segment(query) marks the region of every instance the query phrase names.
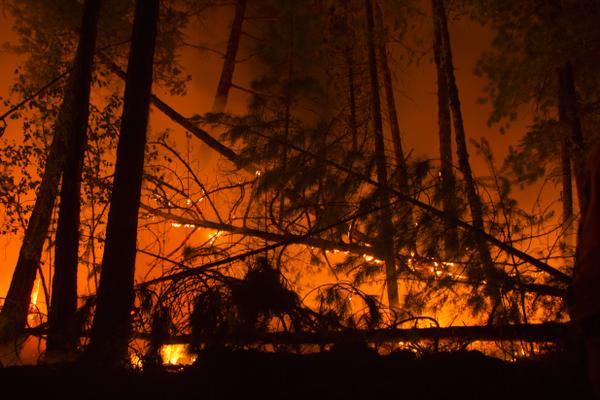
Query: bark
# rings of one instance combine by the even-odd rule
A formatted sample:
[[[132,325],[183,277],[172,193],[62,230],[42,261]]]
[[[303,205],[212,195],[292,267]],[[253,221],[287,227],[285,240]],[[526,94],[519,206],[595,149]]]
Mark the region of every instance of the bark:
[[[563,235],[566,239],[566,244],[572,244],[571,242],[573,230],[573,203],[572,182],[571,159],[569,148],[569,140],[566,136],[562,138],[561,149],[562,188],[561,196],[562,208],[562,215]]]
[[[386,99],[387,111],[395,157],[397,172],[399,179],[400,191],[406,195],[410,195],[408,173],[408,168],[406,162],[402,145],[400,129],[394,93],[392,74],[389,65],[386,44],[387,38],[384,34],[378,42],[381,68]],[[407,205],[407,210],[400,210],[403,214],[400,222],[405,228],[407,232],[413,232],[413,217],[411,205]],[[384,24],[381,8],[376,4],[377,17],[379,28],[384,31]],[[413,251],[416,247],[414,234],[411,234],[405,241]]]
[[[579,116],[579,104],[575,87],[572,65],[567,62],[558,70],[559,88],[559,114],[560,122],[563,128],[564,134],[568,144],[573,173],[577,190],[579,207],[581,208],[582,194],[582,185],[584,181],[584,163],[585,159],[583,137],[581,122]]]
[[[84,4],[80,38],[73,73],[79,83],[82,105],[72,130],[65,132],[66,158],[63,169],[59,211],[55,244],[55,271],[52,284],[52,297],[48,321],[49,327],[47,346],[47,354],[56,353],[72,353],[77,349],[78,335],[74,322],[77,306],[77,277],[79,238],[80,189],[89,109],[89,101],[97,26],[100,12],[101,0],[86,0]]]
[[[388,188],[385,152],[383,136],[383,129],[379,91],[379,84],[375,44],[374,21],[372,0],[365,0],[367,24],[368,59],[369,65],[371,88],[374,136],[375,142],[375,153],[377,172],[377,184],[383,188]],[[399,303],[397,277],[395,262],[395,253],[393,235],[392,216],[390,205],[389,193],[386,189],[381,191],[380,200],[382,209],[380,213],[381,229],[379,240],[383,249],[384,255],[388,300],[390,307],[397,307]]]
[[[444,70],[447,81],[450,106],[455,131],[458,163],[465,181],[465,188],[473,225],[478,230],[484,233],[483,208],[477,191],[470,164],[458,90],[454,75],[451,46],[445,10],[443,0],[434,0],[434,9],[435,19],[439,26],[442,42],[441,64]],[[488,244],[477,234],[474,238],[482,266],[484,275],[488,277],[488,285],[492,289],[494,300],[499,300],[499,286],[503,282],[497,282],[500,276],[493,263]]]
[[[227,48],[215,98],[214,101],[212,111],[216,113],[220,113],[224,111],[227,103],[228,95],[231,85],[236,62],[236,58],[238,50],[246,8],[246,0],[237,0],[235,7],[235,13],[230,32]]]
[[[451,123],[451,117],[449,103],[448,82],[442,61],[443,57],[442,37],[438,13],[434,13],[434,58],[436,66],[438,102],[438,126],[440,157],[440,192],[442,203],[442,210],[449,215],[457,217],[458,200],[456,197],[456,186],[453,167]],[[458,233],[456,227],[447,221],[444,221],[444,251],[447,258],[455,256],[458,250]],[[440,8],[437,0],[432,0],[432,9]]]
[[[137,231],[147,127],[151,94],[154,52],[158,20],[159,0],[138,0],[135,11],[125,90],[123,111],[120,134],[117,150],[114,180],[106,231],[106,239],[97,298],[97,303],[89,346],[86,351],[86,355],[91,362],[102,365],[115,366],[128,363],[128,342],[131,331],[131,310],[134,298],[134,281]]]
[[[64,96],[54,129],[54,135],[47,157],[41,182],[36,195],[36,200],[25,233],[11,282],[4,305],[0,314],[0,342],[5,343],[12,341],[22,333],[26,325],[31,295],[37,271],[39,267],[43,246],[48,234],[53,209],[57,194],[66,154],[66,137],[73,135],[77,135],[86,124],[89,102],[89,81],[84,53],[88,50],[82,45],[78,49],[74,62],[74,67],[70,75],[65,89]]]
[[[284,125],[284,142],[282,146],[281,163],[281,169],[287,174],[288,154],[287,144],[289,140],[290,132],[291,112],[291,108],[293,100],[293,90],[291,89],[294,70],[294,62],[295,52],[294,53],[295,40],[294,23],[293,12],[290,15],[289,47],[288,60],[288,75],[284,87],[285,118]],[[280,229],[284,229],[283,224],[285,212],[285,184],[284,182],[279,195],[279,216],[278,221]]]
[[[386,41],[387,38],[383,35],[378,42],[378,47],[384,87],[385,92],[388,118],[389,118],[390,128],[396,164],[399,170],[401,190],[408,193],[408,172],[401,140],[401,136],[394,93],[392,75],[389,65],[387,54]],[[379,27],[383,32],[384,28],[384,23],[380,7],[376,4],[377,18]]]
[[[348,80],[349,100],[350,106],[350,127],[352,138],[352,151],[354,155],[358,150],[358,128],[357,123],[356,100],[356,90],[355,77],[353,53],[352,48],[348,45],[345,50],[346,56],[346,61],[348,70],[347,74]]]
[[[36,200],[27,226],[15,268],[9,288],[0,316],[0,344],[12,342],[22,333],[26,325],[31,295],[40,261],[44,243],[47,237],[52,212],[58,189],[64,156],[64,139],[62,135],[63,131],[60,127],[67,127],[66,114],[70,114],[74,103],[68,105],[64,103],[72,101],[65,98],[50,148],[41,182],[36,196]]]

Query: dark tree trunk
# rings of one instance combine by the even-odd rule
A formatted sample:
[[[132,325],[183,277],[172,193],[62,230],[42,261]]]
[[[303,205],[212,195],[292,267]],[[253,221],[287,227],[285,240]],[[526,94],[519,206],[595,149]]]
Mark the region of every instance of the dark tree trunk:
[[[285,114],[284,127],[284,142],[282,146],[281,163],[281,167],[283,171],[287,171],[288,157],[288,142],[290,135],[291,109],[293,98],[292,82],[294,71],[294,60],[295,54],[294,49],[295,43],[294,20],[293,11],[290,15],[289,47],[288,60],[288,74],[284,89]],[[280,229],[284,229],[283,224],[285,212],[285,182],[279,195],[279,223]]]
[[[436,66],[437,78],[438,106],[438,122],[439,138],[440,160],[440,191],[443,211],[453,218],[458,218],[457,209],[458,201],[456,197],[456,187],[453,169],[452,143],[451,126],[451,117],[449,103],[448,82],[442,61],[443,57],[442,36],[440,28],[439,11],[434,14],[434,58]],[[444,224],[444,251],[446,257],[451,257],[457,254],[458,248],[458,232],[456,227],[445,219]],[[432,0],[432,10],[440,7],[438,0]]]
[[[271,332],[259,334],[251,337],[247,335],[241,336],[232,336],[225,338],[224,342],[236,345],[247,345],[251,343],[270,344],[301,345],[311,344],[324,345],[338,343],[376,343],[380,344],[403,341],[416,343],[421,340],[441,340],[445,339],[471,341],[521,341],[566,343],[572,333],[573,326],[569,323],[559,323],[550,322],[537,324],[516,324],[492,326],[460,326],[398,329],[394,328],[374,329],[364,329],[332,330],[325,332]],[[189,344],[191,335],[170,336],[165,342],[171,344]],[[151,339],[146,335],[138,335],[142,339]]]
[[[231,28],[222,70],[213,106],[212,111],[218,113],[223,112],[227,104],[228,94],[231,87],[232,80],[235,67],[236,61],[245,13],[247,0],[237,0],[233,22]]]
[[[350,113],[350,127],[352,138],[352,152],[355,153],[358,151],[358,127],[357,122],[356,99],[356,89],[354,65],[354,60],[352,48],[348,45],[345,50],[346,56],[346,60],[348,71],[348,81]]]
[[[59,119],[55,128],[55,133],[50,148],[41,182],[36,195],[36,200],[25,233],[15,268],[9,288],[0,316],[0,344],[5,344],[14,341],[22,332],[26,325],[31,295],[40,261],[44,243],[47,237],[52,212],[57,193],[64,156],[64,140],[61,136],[63,130],[58,127],[67,127],[67,115],[71,113],[74,102],[68,106],[64,103],[72,100],[65,97]]]
[[[571,238],[573,230],[573,203],[572,182],[571,159],[570,149],[568,137],[564,136],[562,140],[561,147],[561,158],[562,180],[562,190],[561,194],[562,210],[562,223],[564,232],[563,234],[566,239],[565,241],[567,245],[571,245]]]
[[[365,4],[367,20],[368,59],[371,82],[371,87],[374,136],[375,140],[375,153],[377,171],[378,183],[382,188],[387,188],[388,184],[387,179],[386,161],[383,134],[383,129],[379,91],[379,84],[375,44],[374,21],[372,0],[366,0]],[[379,237],[385,258],[386,281],[389,305],[396,308],[399,304],[399,300],[397,278],[397,274],[395,264],[395,253],[393,236],[392,215],[390,207],[389,192],[386,190],[380,190],[380,194],[381,198],[380,202],[382,209],[380,213],[381,225],[381,231]]]
[[[446,15],[443,0],[434,0],[434,7],[435,20],[439,23],[442,41],[442,56],[441,63],[444,68],[447,81],[450,106],[455,131],[458,162],[465,181],[465,189],[467,193],[467,199],[471,213],[473,226],[479,231],[484,232],[483,209],[480,198],[477,191],[470,164],[458,90],[455,79],[451,47]],[[497,305],[500,300],[500,287],[503,283],[497,281],[500,277],[499,271],[495,269],[487,243],[483,237],[476,235],[474,239],[479,255],[483,274],[488,280],[489,293]]]
[[[134,281],[136,250],[136,242],[147,127],[151,95],[153,60],[158,19],[159,0],[138,0],[136,5],[126,81],[121,129],[117,151],[114,180],[106,231],[106,239],[95,314],[89,345],[86,351],[86,355],[89,361],[98,364],[113,366],[127,363],[128,343],[131,331],[131,313],[134,297]]]
[[[37,271],[39,267],[43,245],[47,237],[53,209],[65,160],[67,137],[78,135],[87,124],[90,80],[86,68],[90,68],[84,59],[87,50],[82,43],[74,61],[74,68],[70,75],[55,127],[55,132],[46,161],[41,182],[36,195],[36,200],[27,227],[9,289],[0,317],[0,342],[6,343],[15,339],[22,331],[26,325],[31,295]]]
[[[400,128],[398,119],[393,87],[392,74],[389,65],[387,54],[386,41],[386,37],[381,37],[378,43],[378,47],[384,87],[386,97],[387,109],[396,164],[399,169],[401,188],[403,192],[407,192],[408,184],[408,176],[407,167],[402,146]],[[379,28],[384,31],[384,23],[380,7],[376,4],[377,17]]]
[[[401,136],[394,93],[392,75],[389,65],[387,54],[386,42],[387,38],[383,35],[378,42],[378,46],[380,55],[380,62],[382,73],[387,106],[387,113],[389,121],[397,171],[399,179],[400,191],[407,196],[410,192],[409,187],[408,170],[402,145]],[[412,206],[406,203],[406,209],[401,211],[404,214],[401,219],[402,226],[406,227],[408,232],[413,232],[412,224],[413,226]],[[379,27],[383,32],[384,28],[384,23],[380,6],[376,4],[377,18]],[[413,251],[416,246],[414,236],[412,234],[404,240]]]
[[[62,174],[62,184],[60,194],[60,204],[55,244],[55,271],[52,284],[52,297],[48,321],[49,327],[47,345],[47,355],[51,357],[72,353],[77,349],[78,335],[76,328],[73,324],[77,306],[77,278],[79,235],[80,188],[89,108],[89,100],[97,25],[100,12],[101,0],[86,0],[84,4],[80,37],[73,74],[81,92],[81,100],[84,105],[81,109],[72,130],[65,132],[66,158]]]
[[[582,128],[579,116],[579,104],[575,87],[572,65],[567,62],[558,70],[559,88],[559,116],[564,135],[567,141],[572,165],[572,169],[577,189],[579,204],[581,209],[582,191],[582,186],[584,179],[584,162],[585,158],[584,149]]]

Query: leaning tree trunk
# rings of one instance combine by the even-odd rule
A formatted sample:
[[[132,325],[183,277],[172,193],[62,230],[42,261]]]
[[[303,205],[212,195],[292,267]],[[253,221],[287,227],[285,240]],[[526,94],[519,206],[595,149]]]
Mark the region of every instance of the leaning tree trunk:
[[[236,61],[245,13],[247,0],[237,0],[235,7],[235,13],[231,28],[222,70],[218,85],[217,90],[212,109],[213,112],[219,113],[223,112],[227,104],[228,94],[231,87]]]
[[[383,249],[385,265],[388,300],[390,306],[395,307],[399,306],[399,301],[396,266],[395,267],[394,233],[392,222],[392,216],[390,205],[389,192],[385,189],[388,185],[387,178],[386,161],[383,134],[383,127],[381,115],[381,108],[379,94],[379,85],[377,63],[375,45],[374,22],[372,0],[365,0],[365,4],[367,20],[367,33],[369,69],[370,73],[374,135],[375,141],[375,152],[378,183],[383,190],[380,190],[381,196],[380,202],[381,208],[380,214],[381,226],[381,231],[378,239]]]
[[[397,111],[394,95],[392,75],[389,65],[387,54],[386,38],[383,34],[378,43],[378,47],[383,80],[387,106],[387,110],[396,164],[400,171],[400,182],[403,192],[407,192],[408,182],[408,174],[407,167],[402,146],[400,128],[396,109]],[[376,4],[377,17],[379,29],[384,30],[384,23],[381,8]]]
[[[117,151],[114,180],[106,231],[106,239],[94,318],[89,345],[86,351],[86,358],[93,363],[111,366],[121,365],[127,362],[128,342],[131,331],[131,310],[134,298],[134,281],[138,216],[140,201],[147,127],[152,83],[153,61],[158,19],[159,0],[138,0],[136,6],[127,74],[120,134]]]
[[[81,180],[88,116],[88,108],[92,76],[93,58],[101,0],[86,0],[84,4],[80,37],[73,74],[78,76],[82,105],[75,129],[65,132],[66,158],[63,169],[59,211],[55,244],[55,270],[52,286],[52,296],[48,321],[47,356],[52,357],[76,352],[78,341],[78,333],[74,322],[77,305],[77,271],[78,265],[80,193]]]
[[[467,199],[471,213],[473,226],[480,232],[485,232],[483,217],[483,207],[475,185],[470,164],[458,90],[454,74],[451,47],[446,15],[443,0],[434,0],[434,19],[439,25],[442,41],[441,64],[444,70],[447,81],[450,106],[455,130],[458,162],[465,181],[465,189],[467,193]],[[474,239],[482,269],[481,280],[486,279],[487,292],[491,297],[494,303],[489,321],[493,321],[495,312],[501,300],[501,287],[503,282],[499,281],[504,276],[494,266],[488,245],[482,235],[475,235]]]
[[[65,103],[69,101],[66,94],[56,127],[55,132],[46,161],[44,172],[37,194],[36,199],[25,233],[15,268],[9,288],[0,316],[0,344],[8,344],[18,338],[22,333],[26,325],[31,295],[40,261],[44,243],[47,237],[50,221],[55,199],[57,195],[64,155],[64,140],[61,136],[63,131],[59,126],[67,126],[66,115],[71,113],[73,102],[68,108]]]
[[[438,106],[438,125],[440,157],[440,195],[442,203],[442,208],[445,213],[453,218],[457,218],[458,199],[456,197],[456,186],[453,168],[451,125],[451,117],[449,105],[449,99],[448,82],[442,61],[443,57],[442,36],[438,19],[434,13],[434,58],[436,66],[437,80]],[[458,250],[458,232],[456,226],[446,220],[444,222],[444,252],[446,257],[451,257],[455,256]],[[437,0],[432,0],[432,9],[439,7]]]
[[[0,343],[7,343],[17,338],[22,332],[27,323],[27,318],[32,290],[39,266],[44,243],[47,237],[53,209],[65,160],[67,137],[79,135],[87,124],[90,80],[89,75],[89,62],[86,61],[88,49],[82,42],[86,40],[82,36],[74,62],[74,66],[65,89],[63,99],[54,129],[54,136],[47,157],[41,182],[36,195],[36,200],[27,226],[17,262],[0,317]]]
[[[389,65],[387,54],[386,42],[387,38],[383,34],[378,42],[378,46],[387,108],[387,113],[389,121],[397,171],[399,179],[400,191],[407,196],[410,192],[409,187],[408,169],[403,150],[400,130],[394,93],[392,75]],[[404,215],[401,219],[401,225],[409,232],[413,232],[413,223],[412,206],[407,203],[406,209],[402,211]],[[379,29],[384,30],[384,23],[380,6],[376,4],[377,17]],[[416,247],[414,234],[409,234],[405,241],[411,250],[415,250]]]

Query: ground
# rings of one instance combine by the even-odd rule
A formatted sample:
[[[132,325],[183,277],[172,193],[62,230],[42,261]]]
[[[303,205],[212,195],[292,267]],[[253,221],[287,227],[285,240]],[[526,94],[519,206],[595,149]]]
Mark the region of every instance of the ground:
[[[299,355],[287,353],[264,353],[252,351],[214,351],[200,356],[196,364],[177,371],[156,370],[152,371],[121,370],[115,371],[100,370],[78,364],[0,368],[0,384],[4,393],[19,394],[14,398],[57,399],[79,398],[84,399],[320,399],[372,399],[385,396],[389,399],[575,399],[591,398],[580,358],[566,353],[553,353],[537,359],[507,362],[472,351],[430,353],[417,358],[411,352],[399,352],[383,357],[367,350],[345,349],[307,355]]]

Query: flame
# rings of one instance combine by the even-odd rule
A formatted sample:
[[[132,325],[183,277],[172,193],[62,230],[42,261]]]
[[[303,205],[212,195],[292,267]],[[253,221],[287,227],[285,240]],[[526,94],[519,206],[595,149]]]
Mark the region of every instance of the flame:
[[[370,255],[364,254],[362,256],[365,261],[369,262],[373,262],[377,264],[381,264],[385,261],[376,258]]]
[[[35,307],[37,305],[37,301],[39,293],[40,284],[40,280],[39,277],[36,281],[35,287],[31,295],[31,298],[30,303],[32,307]]]
[[[211,245],[215,243],[215,242],[223,233],[223,231],[215,231],[208,234],[208,238]]]
[[[177,228],[182,228],[180,227],[189,228],[195,228],[196,226],[197,225],[188,223],[184,224],[173,222],[171,224],[172,227]]]
[[[141,358],[135,353],[131,353],[133,354],[130,354],[130,362],[133,367],[141,369],[143,366],[143,362]]]
[[[187,351],[187,346],[183,344],[174,344],[170,345],[163,345],[160,350],[164,365],[184,365],[193,363],[195,361],[195,357],[190,355]]]
[[[37,312],[37,302],[39,293],[40,285],[40,279],[38,278],[35,283],[34,288],[31,295],[29,308],[28,319],[32,319],[36,316]]]

